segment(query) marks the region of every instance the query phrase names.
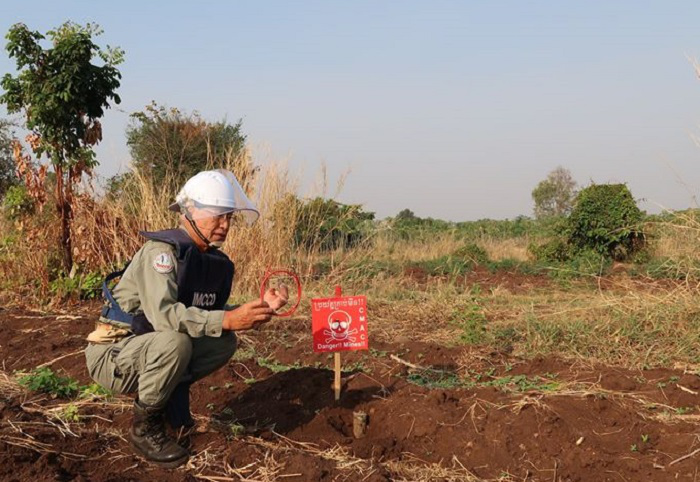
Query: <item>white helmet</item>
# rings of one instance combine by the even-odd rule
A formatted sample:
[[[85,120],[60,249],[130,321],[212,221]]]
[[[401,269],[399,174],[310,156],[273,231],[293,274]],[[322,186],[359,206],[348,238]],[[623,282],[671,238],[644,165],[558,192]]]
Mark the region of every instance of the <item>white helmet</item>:
[[[197,214],[193,216],[194,219],[215,216],[238,211],[243,213],[248,223],[252,224],[259,216],[259,212],[245,194],[233,173],[223,169],[208,171],[203,171],[190,178],[185,184],[176,197],[176,202],[170,205],[169,209],[176,212],[188,213],[190,208],[197,208]]]

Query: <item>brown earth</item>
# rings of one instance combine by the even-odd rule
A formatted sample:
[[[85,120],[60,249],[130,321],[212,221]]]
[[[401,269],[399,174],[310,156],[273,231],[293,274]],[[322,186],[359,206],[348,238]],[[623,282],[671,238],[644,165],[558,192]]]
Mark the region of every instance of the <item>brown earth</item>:
[[[649,481],[697,480],[699,454],[677,461],[698,448],[697,425],[700,401],[700,377],[670,369],[635,371],[587,364],[550,357],[524,360],[502,353],[458,347],[444,347],[418,342],[372,344],[372,352],[344,354],[344,392],[338,404],[333,399],[329,356],[311,353],[308,321],[298,319],[278,322],[243,337],[238,355],[226,367],[193,387],[193,407],[199,428],[182,440],[190,444],[193,457],[189,466],[171,471],[154,467],[133,456],[125,439],[130,421],[129,398],[79,403],[81,422],[64,424],[51,417],[51,409],[69,402],[20,389],[6,380],[0,387],[0,479],[21,481],[56,480],[124,481],[131,480],[328,480],[436,480]],[[47,362],[85,384],[89,383],[81,350],[98,308],[90,305],[62,315],[0,309],[0,366],[6,376]],[[370,416],[365,438],[353,437],[353,412],[361,410]],[[455,387],[455,374],[468,382]],[[418,371],[408,365],[432,368]]]

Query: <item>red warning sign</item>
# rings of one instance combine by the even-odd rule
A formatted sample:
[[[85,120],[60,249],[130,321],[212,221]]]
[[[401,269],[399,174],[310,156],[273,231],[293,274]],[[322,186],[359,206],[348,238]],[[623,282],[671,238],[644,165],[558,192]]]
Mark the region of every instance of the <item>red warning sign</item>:
[[[314,352],[332,352],[362,350],[368,350],[367,313],[366,296],[353,296],[351,297],[340,297],[320,299],[312,299],[312,314],[313,348]]]

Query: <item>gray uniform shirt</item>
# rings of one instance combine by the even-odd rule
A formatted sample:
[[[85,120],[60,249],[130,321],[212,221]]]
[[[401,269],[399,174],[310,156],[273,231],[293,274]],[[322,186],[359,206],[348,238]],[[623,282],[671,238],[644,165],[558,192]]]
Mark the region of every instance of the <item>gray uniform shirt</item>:
[[[225,311],[221,310],[208,311],[195,307],[187,307],[182,303],[177,301],[177,260],[174,247],[164,242],[149,240],[135,255],[113,292],[114,297],[124,311],[134,314],[143,313],[156,331],[174,330],[185,333],[195,338],[204,336],[221,337],[223,320]],[[115,324],[113,321],[101,318],[104,323]],[[226,310],[236,308],[227,306]]]

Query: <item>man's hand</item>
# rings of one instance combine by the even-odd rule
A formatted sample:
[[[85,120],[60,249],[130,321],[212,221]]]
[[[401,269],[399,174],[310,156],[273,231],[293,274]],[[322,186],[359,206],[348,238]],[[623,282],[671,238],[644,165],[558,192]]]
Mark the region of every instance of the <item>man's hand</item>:
[[[251,329],[261,324],[269,322],[271,318],[274,314],[274,310],[265,302],[260,300],[256,300],[244,304],[233,310],[225,312],[223,323],[223,329],[239,331]]]
[[[264,295],[264,300],[275,312],[287,304],[289,297],[287,285],[281,284],[279,289],[272,288],[267,290]]]

